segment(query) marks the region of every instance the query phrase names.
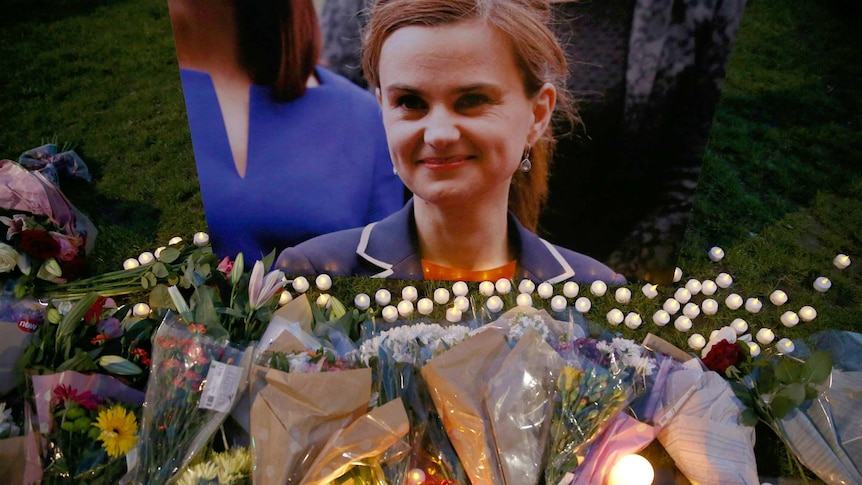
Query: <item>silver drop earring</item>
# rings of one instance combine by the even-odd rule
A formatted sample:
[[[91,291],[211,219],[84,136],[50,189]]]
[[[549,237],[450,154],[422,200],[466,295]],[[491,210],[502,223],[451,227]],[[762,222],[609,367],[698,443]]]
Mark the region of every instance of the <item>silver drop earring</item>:
[[[397,169],[393,164],[393,174],[397,176],[398,174]]]
[[[532,167],[532,163],[530,159],[531,150],[529,146],[525,150],[524,154],[519,166],[520,171],[525,173],[530,171]]]

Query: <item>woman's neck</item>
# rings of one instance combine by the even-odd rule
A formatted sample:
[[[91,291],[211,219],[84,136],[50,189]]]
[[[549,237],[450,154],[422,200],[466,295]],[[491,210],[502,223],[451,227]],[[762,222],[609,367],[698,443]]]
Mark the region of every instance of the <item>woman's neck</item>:
[[[419,198],[414,198],[414,211],[421,257],[438,265],[465,270],[486,270],[502,266],[515,258],[514,251],[509,245],[508,234],[508,218],[507,201],[481,204],[477,201],[470,206],[444,207],[430,204]]]

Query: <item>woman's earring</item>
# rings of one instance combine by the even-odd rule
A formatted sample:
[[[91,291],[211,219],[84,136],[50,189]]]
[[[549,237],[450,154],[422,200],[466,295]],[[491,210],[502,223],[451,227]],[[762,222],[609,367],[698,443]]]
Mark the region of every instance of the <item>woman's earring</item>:
[[[393,164],[393,174],[397,176],[398,174],[397,169]]]
[[[522,159],[519,166],[520,171],[525,172],[525,173],[530,171],[532,167],[532,163],[530,157],[531,151],[529,146],[525,151]]]

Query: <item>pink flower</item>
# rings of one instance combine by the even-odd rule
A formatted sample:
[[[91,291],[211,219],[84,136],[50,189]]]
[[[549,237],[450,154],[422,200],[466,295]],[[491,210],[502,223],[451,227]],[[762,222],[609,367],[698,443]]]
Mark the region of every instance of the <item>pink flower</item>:
[[[9,240],[15,235],[23,231],[24,227],[24,214],[14,214],[11,218],[4,216],[0,216],[0,222],[2,222],[10,228],[7,231],[6,239]]]
[[[86,409],[91,411],[97,409],[100,401],[100,398],[89,391],[85,391],[81,393],[67,385],[61,384],[56,386],[53,392],[54,396],[51,403],[57,405],[61,404],[65,405],[66,401],[71,401]]]
[[[229,256],[225,256],[218,264],[217,269],[226,275],[228,275],[233,268],[234,262],[230,260]]]
[[[49,233],[54,240],[59,244],[59,253],[57,257],[61,260],[66,261],[70,261],[76,257],[79,253],[80,247],[82,243],[80,236],[71,237],[53,231]]]

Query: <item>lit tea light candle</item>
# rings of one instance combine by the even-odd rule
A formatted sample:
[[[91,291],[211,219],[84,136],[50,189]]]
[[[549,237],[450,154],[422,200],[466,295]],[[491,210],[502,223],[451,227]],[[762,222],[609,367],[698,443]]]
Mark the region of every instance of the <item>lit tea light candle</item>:
[[[568,304],[567,300],[564,296],[560,295],[555,295],[551,300],[551,306],[552,310],[559,312],[565,310]]]
[[[323,293],[325,294],[320,294],[316,300],[316,303],[319,308],[327,308],[329,305],[331,301],[331,297],[329,294]]]
[[[282,290],[279,296],[279,300],[278,305],[282,306],[288,303],[293,299],[292,295],[289,291],[285,290]]]
[[[624,287],[619,287],[615,292],[615,300],[619,303],[624,304],[628,303],[631,299],[632,294],[629,289]]]
[[[675,314],[679,311],[681,306],[679,302],[673,298],[669,298],[665,300],[665,301],[662,307],[664,311],[671,315]]]
[[[485,297],[489,297],[493,295],[495,288],[494,283],[487,281],[482,281],[479,285],[478,290],[480,294]]]
[[[204,232],[196,232],[193,237],[193,242],[196,246],[201,247],[205,246],[209,243],[210,239],[208,234]]]
[[[295,278],[292,282],[292,286],[294,290],[298,293],[305,293],[309,289],[310,285],[307,279],[303,275]]]
[[[470,301],[467,297],[463,295],[458,295],[453,301],[453,305],[461,311],[465,312],[469,309],[470,305]]]
[[[717,301],[711,298],[708,298],[703,300],[701,304],[701,308],[704,314],[709,315],[713,315],[717,313],[719,306]]]
[[[748,348],[751,356],[753,357],[757,357],[761,353],[761,349],[759,345],[757,343],[751,342],[747,342]]]
[[[571,282],[566,282],[563,286],[563,295],[568,298],[574,298],[578,295],[579,291],[579,286],[577,283],[569,281]]]
[[[654,313],[652,318],[654,323],[659,326],[663,326],[667,325],[670,321],[670,315],[666,310],[660,309]]]
[[[434,291],[433,296],[434,302],[440,305],[444,305],[449,302],[450,295],[449,291],[444,288],[438,288]]]
[[[709,257],[713,262],[717,262],[722,260],[725,255],[725,253],[723,249],[719,247],[712,247],[709,251]]]
[[[772,292],[769,297],[770,300],[773,305],[780,306],[784,304],[788,301],[788,297],[786,293],[780,289]]]
[[[452,293],[456,296],[466,296],[469,291],[469,287],[464,281],[458,281],[453,284],[452,289]]]
[[[757,298],[748,298],[745,303],[745,308],[748,312],[756,314],[762,309],[762,302]]]
[[[795,349],[795,345],[790,339],[786,338],[781,338],[776,345],[776,350],[781,354],[788,354],[792,353]]]
[[[138,260],[134,258],[127,258],[123,263],[123,268],[126,270],[131,270],[139,267],[141,265],[140,264]]]
[[[174,236],[168,241],[168,245],[170,246],[178,244],[183,240],[182,238],[178,236]]]
[[[740,308],[743,304],[743,300],[741,296],[735,293],[731,293],[733,294],[729,294],[725,300],[725,306],[732,310],[736,310]]]
[[[607,284],[600,280],[596,280],[591,284],[590,289],[591,293],[597,296],[602,296],[606,293],[607,289]]]
[[[461,321],[462,316],[462,312],[458,309],[454,307],[449,307],[446,312],[446,320],[452,323],[456,323]]]
[[[150,316],[151,310],[149,305],[145,303],[138,303],[133,306],[133,316],[142,318]]]
[[[798,314],[792,311],[786,311],[781,315],[780,320],[783,325],[789,328],[794,326],[799,323],[799,318]]]
[[[760,344],[764,345],[768,345],[774,340],[775,336],[774,332],[768,328],[761,328],[756,334],[756,339]]]
[[[705,338],[700,334],[695,333],[690,336],[687,341],[689,348],[696,351],[700,350],[705,346],[707,342]]]
[[[518,288],[518,292],[526,294],[530,294],[535,290],[536,286],[534,282],[528,279],[522,279],[519,283]]]
[[[624,318],[623,314],[620,310],[615,308],[611,310],[607,313],[606,318],[609,324],[616,326],[623,322]]]
[[[160,259],[160,257],[162,253],[166,248],[166,246],[160,246],[154,251],[154,255],[156,259]]]
[[[630,454],[622,457],[615,463],[608,476],[607,485],[652,485],[655,475],[653,468],[647,459],[637,454]]]
[[[322,291],[327,291],[331,288],[332,284],[332,280],[330,276],[326,274],[319,274],[315,280],[315,284],[318,289]]]
[[[677,317],[674,321],[674,326],[678,331],[682,332],[686,332],[690,330],[692,326],[692,322],[690,318],[684,315]]]
[[[494,295],[489,298],[486,302],[486,306],[489,311],[493,313],[496,313],[502,310],[504,305],[503,300],[498,296]]]
[[[696,279],[689,279],[686,284],[685,287],[692,295],[696,295],[700,293],[702,289],[702,285],[700,281]]]
[[[418,468],[414,468],[407,472],[407,485],[423,485],[426,479],[426,475],[422,469]]]
[[[730,325],[733,330],[738,334],[736,335],[741,335],[745,333],[748,329],[748,325],[745,319],[737,318],[732,321]]]
[[[418,297],[418,290],[413,286],[408,285],[403,288],[401,293],[402,299],[411,302],[415,302]]]
[[[380,306],[384,306],[388,305],[391,301],[391,293],[386,289],[379,289],[375,294],[375,302]]]
[[[816,278],[813,284],[814,289],[820,292],[825,292],[829,290],[832,286],[832,282],[826,277],[821,276],[821,277]]]
[[[399,315],[398,311],[396,307],[392,305],[387,305],[381,310],[381,314],[385,321],[390,323],[395,321]]]
[[[674,271],[673,282],[677,282],[680,281],[683,275],[683,272],[680,267],[676,267]]]
[[[539,284],[537,288],[537,292],[540,297],[544,299],[548,299],[552,297],[554,292],[554,287],[550,283],[544,282]]]
[[[370,306],[370,297],[364,293],[359,293],[354,298],[354,306],[361,311],[367,310]]]
[[[696,304],[691,302],[686,304],[683,308],[683,314],[691,319],[693,319],[700,315],[700,307]]]
[[[532,307],[533,302],[530,294],[526,293],[520,293],[516,298],[516,302],[517,306],[528,307]]]
[[[499,278],[495,283],[495,287],[496,291],[500,294],[507,294],[511,291],[512,287],[512,282],[505,278]]]
[[[657,285],[648,283],[642,287],[642,293],[649,299],[654,299],[658,294]]]
[[[722,272],[718,275],[715,280],[716,285],[721,288],[725,289],[732,285],[734,279],[727,273]]]
[[[145,265],[153,263],[155,261],[155,257],[153,253],[151,252],[147,251],[142,253],[138,256],[138,261],[141,265]]]
[[[716,292],[718,287],[715,281],[707,279],[701,283],[701,293],[707,296],[712,296]]]
[[[835,267],[842,270],[848,267],[851,263],[850,257],[844,254],[837,254],[833,260]]]
[[[688,289],[684,288],[679,288],[674,292],[674,297],[679,303],[684,304],[689,302],[691,298],[692,294]]]
[[[631,312],[626,315],[624,322],[627,327],[631,329],[636,329],[640,327],[642,323],[642,318],[637,312]]]
[[[581,313],[585,313],[589,311],[591,307],[591,301],[586,297],[579,297],[575,303],[575,307],[577,311]]]
[[[430,298],[424,297],[418,301],[416,306],[419,313],[423,315],[428,315],[432,313],[434,305],[433,301]]]
[[[396,308],[400,316],[405,318],[409,317],[413,314],[414,310],[414,306],[412,302],[408,300],[403,300],[398,303]]]
[[[801,307],[798,314],[802,321],[806,322],[810,322],[816,318],[817,314],[816,310],[812,306],[805,306]]]

